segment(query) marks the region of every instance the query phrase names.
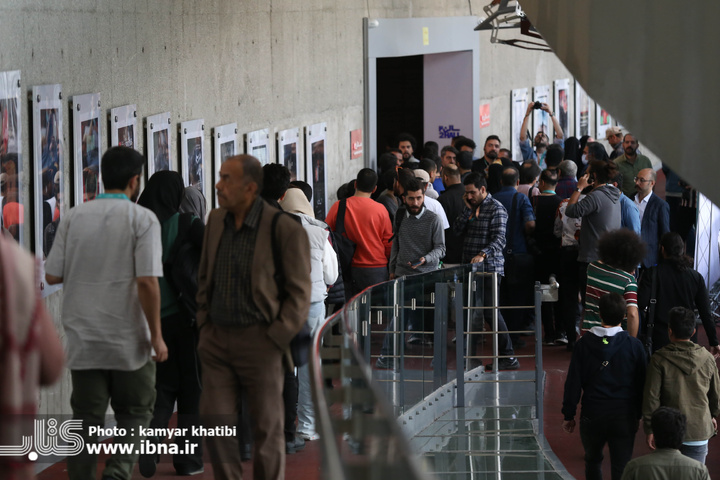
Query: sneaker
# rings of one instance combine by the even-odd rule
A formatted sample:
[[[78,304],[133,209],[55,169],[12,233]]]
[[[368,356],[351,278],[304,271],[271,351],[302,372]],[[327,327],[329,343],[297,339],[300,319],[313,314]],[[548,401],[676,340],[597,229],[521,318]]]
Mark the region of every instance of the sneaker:
[[[305,447],[305,440],[299,436],[296,436],[293,441],[286,442],[286,454],[293,454],[304,449]]]
[[[513,357],[514,358],[502,358],[498,360],[498,370],[517,370],[520,365],[518,359]],[[493,363],[490,363],[485,366],[486,371],[491,372],[493,367]]]
[[[177,475],[182,476],[190,476],[200,474],[204,472],[204,466],[201,466],[196,468],[188,467],[178,467],[176,470]]]
[[[418,334],[411,334],[408,340],[408,344],[411,345],[418,345],[423,343],[423,340],[422,335]]]
[[[555,344],[558,345],[567,345],[568,343],[568,339],[566,334],[564,333],[563,333],[555,340]]]
[[[140,474],[145,478],[150,478],[155,475],[156,471],[157,464],[159,460],[159,454],[144,454],[140,456],[138,462],[139,470]]]
[[[433,336],[431,335],[422,335],[421,344],[427,346],[432,346],[433,344]]]
[[[545,337],[543,341],[543,345],[548,346],[555,346],[556,344],[556,340],[552,338],[546,337]]]
[[[306,441],[312,441],[319,440],[320,438],[319,434],[315,432],[298,432],[299,437],[300,437]]]
[[[379,369],[394,369],[395,367],[395,358],[380,356],[382,357],[379,357],[376,363],[376,368]]]

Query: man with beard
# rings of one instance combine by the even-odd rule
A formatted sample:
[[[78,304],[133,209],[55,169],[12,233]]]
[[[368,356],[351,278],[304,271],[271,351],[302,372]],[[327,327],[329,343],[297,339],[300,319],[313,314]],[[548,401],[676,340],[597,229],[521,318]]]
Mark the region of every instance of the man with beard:
[[[609,127],[606,131],[606,139],[611,147],[612,151],[609,157],[612,160],[620,156],[624,153],[623,146],[623,141],[622,130],[618,127]]]
[[[454,222],[453,229],[457,235],[464,235],[462,263],[483,263],[482,268],[485,272],[497,272],[500,276],[504,275],[504,258],[503,253],[506,243],[506,228],[508,215],[503,205],[487,192],[487,184],[483,175],[473,172],[464,179],[465,193],[463,198],[465,205],[461,213]],[[502,315],[498,310],[498,355],[502,357],[498,359],[499,369],[519,369],[519,362],[514,356],[513,347]],[[492,299],[492,276],[483,276],[481,286],[475,290],[475,304],[482,305],[483,300]],[[483,309],[481,313],[476,309],[470,331],[477,332],[481,330],[480,316],[484,316],[484,321],[492,325],[492,309]],[[475,356],[477,335],[471,339],[468,355]],[[473,359],[470,365],[478,365],[477,360]]]
[[[416,168],[419,162],[419,160],[413,156],[414,151],[416,147],[416,141],[414,137],[407,133],[401,133],[398,137],[397,145],[402,155],[402,163],[404,167]]]
[[[623,139],[623,148],[624,154],[616,158],[615,161],[618,171],[623,175],[623,181],[620,187],[623,193],[628,197],[632,199],[636,193],[635,182],[634,180],[640,171],[647,168],[652,168],[652,164],[648,157],[637,153],[639,144],[636,137],[632,133],[627,133]]]
[[[395,236],[392,245],[389,267],[390,279],[405,275],[411,275],[437,270],[441,258],[445,255],[444,229],[438,216],[424,206],[425,194],[424,187],[418,179],[413,178],[405,183],[405,205],[398,210],[395,221]],[[408,311],[408,328],[415,332],[423,330],[423,310]],[[390,335],[386,335],[380,358],[377,363],[377,368],[392,368],[395,362],[388,356]],[[420,282],[417,287],[405,285],[405,295],[421,299],[424,293]],[[412,334],[408,343],[419,343],[425,339],[416,334]],[[392,322],[389,329],[394,330]]]
[[[484,150],[484,156],[478,159],[473,161],[472,168],[473,172],[487,174],[489,166],[497,159],[501,144],[499,137],[496,135],[489,135],[487,138],[483,148]]]
[[[68,366],[71,372],[73,391],[70,399],[74,419],[83,420],[84,443],[97,443],[97,435],[89,435],[89,427],[104,427],[108,404],[111,400],[119,429],[124,429],[127,435],[114,437],[117,444],[132,445],[133,452],[139,452],[143,437],[137,434],[141,427],[147,427],[152,417],[155,398],[155,361],[166,361],[168,353],[161,331],[159,277],[163,276],[161,229],[156,215],[150,210],[135,204],[139,191],[144,160],[141,153],[122,146],[109,149],[103,156],[101,168],[105,191],[94,201],[81,204],[73,208],[63,216],[45,266],[47,283],[52,284],[63,283],[62,321],[67,337]],[[138,454],[119,452],[108,459],[102,474],[103,478],[130,479]],[[86,452],[68,458],[69,479],[95,478],[97,455]]]

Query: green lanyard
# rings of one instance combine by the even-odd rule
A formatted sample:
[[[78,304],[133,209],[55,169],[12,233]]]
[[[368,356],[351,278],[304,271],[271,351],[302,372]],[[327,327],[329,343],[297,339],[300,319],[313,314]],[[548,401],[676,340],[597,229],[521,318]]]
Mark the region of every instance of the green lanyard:
[[[116,199],[129,200],[129,199],[125,194],[121,193],[102,193],[104,194],[100,194],[95,198],[98,199]]]

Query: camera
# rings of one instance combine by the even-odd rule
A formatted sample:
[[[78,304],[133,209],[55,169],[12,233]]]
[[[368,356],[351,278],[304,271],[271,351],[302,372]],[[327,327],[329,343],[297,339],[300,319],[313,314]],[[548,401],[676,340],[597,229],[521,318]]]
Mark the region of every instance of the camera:
[[[535,101],[533,107],[535,110],[543,108],[542,107],[542,103],[538,101]]]

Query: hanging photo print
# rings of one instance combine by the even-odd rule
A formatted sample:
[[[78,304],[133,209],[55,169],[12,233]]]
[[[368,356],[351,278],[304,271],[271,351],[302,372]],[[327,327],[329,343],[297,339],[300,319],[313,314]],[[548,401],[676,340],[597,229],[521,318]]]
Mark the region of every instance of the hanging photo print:
[[[580,84],[576,80],[575,85],[575,136],[579,139],[584,136],[591,135],[590,114],[590,101],[588,96]]]
[[[205,161],[204,138],[204,119],[199,119],[180,123],[181,152],[180,156],[182,164],[181,173],[186,186],[190,186],[198,189],[207,198],[209,192],[206,191],[207,183],[205,180]]]
[[[511,107],[511,146],[513,158],[514,161],[519,162],[523,161],[519,138],[520,138],[522,123],[528,107],[527,101],[528,90],[526,87],[521,89],[512,90]],[[532,133],[529,133],[530,137],[532,139]]]
[[[32,128],[33,161],[34,223],[34,249],[36,256],[44,261],[50,251],[64,209],[63,172],[64,149],[62,99],[61,84],[37,86],[32,88],[32,113],[33,117]],[[59,289],[61,285],[49,286],[41,283],[42,296],[46,296]]]
[[[304,176],[300,167],[299,128],[295,128],[277,132],[277,141],[278,163],[287,167],[290,172],[291,177],[291,181],[299,180],[303,180],[302,176]]]
[[[146,149],[148,161],[147,170],[147,178],[150,178],[155,171],[168,170],[175,170],[172,159],[170,146],[171,144],[170,129],[171,117],[170,112],[166,112],[145,118],[147,148]]]
[[[140,151],[140,143],[136,138],[139,132],[137,130],[137,114],[136,105],[124,105],[126,106],[117,107],[110,110],[110,146],[125,146]]]
[[[20,243],[24,244],[24,236],[25,200],[22,194],[22,130],[20,100],[21,102],[20,71],[0,72],[0,233],[10,236]]]
[[[554,81],[555,91],[555,97],[554,101],[555,107],[555,112],[559,124],[564,134],[565,139],[569,138],[572,134],[570,126],[569,91],[569,79],[563,79]]]
[[[78,205],[94,199],[101,191],[100,164],[101,154],[100,147],[101,129],[100,120],[100,93],[76,96],[72,97],[72,121],[73,129],[72,136],[74,172],[73,193],[74,198],[73,205]]]
[[[270,157],[270,152],[269,129],[263,129],[248,133],[246,137],[247,148],[246,149],[246,153],[255,157],[259,160],[262,165],[267,164]]]
[[[307,128],[306,143],[306,158],[309,159],[307,166],[308,170],[306,176],[306,181],[312,188],[313,193],[312,198],[312,204],[316,219],[324,219],[326,216],[327,195],[326,186],[326,169],[325,146],[327,134],[327,128],[326,123],[318,123]]]
[[[217,194],[215,186],[219,180],[219,170],[221,165],[230,157],[240,154],[237,136],[238,130],[236,123],[215,127],[213,130],[214,161],[213,172],[213,183],[211,187],[213,192],[213,201],[216,208],[218,207]]]

